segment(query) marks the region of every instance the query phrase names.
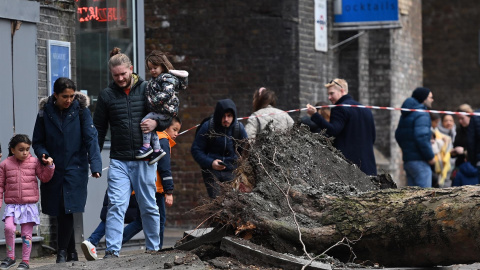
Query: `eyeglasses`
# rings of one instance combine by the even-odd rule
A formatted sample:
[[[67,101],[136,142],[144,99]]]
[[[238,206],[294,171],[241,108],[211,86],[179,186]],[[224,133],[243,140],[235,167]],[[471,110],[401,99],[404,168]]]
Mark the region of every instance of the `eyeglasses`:
[[[330,84],[334,83],[339,86],[339,87],[343,89],[343,88],[339,83],[334,80],[332,80],[328,83]]]

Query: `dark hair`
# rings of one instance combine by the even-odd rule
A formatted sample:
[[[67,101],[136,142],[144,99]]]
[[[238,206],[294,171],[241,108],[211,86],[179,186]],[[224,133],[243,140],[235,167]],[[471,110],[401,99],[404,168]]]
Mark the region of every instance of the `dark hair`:
[[[254,112],[259,110],[268,106],[268,105],[275,106],[276,102],[276,97],[275,92],[265,87],[261,87],[255,91],[253,98],[253,110]]]
[[[109,68],[115,67],[120,65],[124,65],[129,68],[132,66],[132,63],[129,57],[125,54],[121,53],[121,49],[117,47],[114,47],[110,53],[110,58],[108,64]]]
[[[446,116],[450,115],[452,118],[453,120],[453,115],[447,114],[442,114],[441,117],[441,121],[443,122]]]
[[[175,122],[180,123],[178,124],[182,125],[182,121],[181,120],[178,116],[174,116],[172,119],[172,121],[171,125],[175,124],[173,123]]]
[[[153,50],[146,58],[145,65],[146,63],[147,69],[148,67],[148,62],[156,66],[161,66],[164,72],[168,72],[170,70],[174,70],[173,66],[170,62],[167,57],[167,54],[159,50]]]
[[[65,89],[70,88],[76,91],[76,87],[74,82],[70,79],[65,77],[59,77],[54,83],[54,87],[53,85],[54,90],[54,94],[55,93],[58,95],[62,93]]]
[[[21,134],[17,134],[12,137],[9,143],[9,156],[12,156],[13,154],[11,151],[11,149],[16,147],[19,143],[25,143],[29,145],[33,144],[32,143],[28,136],[29,135]]]
[[[437,120],[441,118],[440,114],[436,113],[430,113],[430,117],[431,121]]]

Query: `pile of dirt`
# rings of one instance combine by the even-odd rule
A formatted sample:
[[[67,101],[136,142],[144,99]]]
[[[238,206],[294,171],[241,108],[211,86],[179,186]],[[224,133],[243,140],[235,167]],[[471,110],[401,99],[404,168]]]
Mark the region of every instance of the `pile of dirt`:
[[[395,187],[394,183],[388,175],[373,177],[365,175],[357,166],[346,159],[332,144],[333,139],[322,134],[312,133],[304,127],[296,127],[285,133],[275,133],[267,130],[256,137],[255,141],[251,140],[243,143],[242,157],[236,172],[237,176],[233,188],[229,185],[224,185],[223,195],[197,209],[204,217],[215,217],[210,220],[217,224],[232,226],[236,231],[236,235],[278,252],[300,255],[304,254],[302,243],[298,241],[291,241],[299,238],[298,231],[306,228],[311,229],[323,227],[320,221],[323,208],[322,201],[337,197],[356,196],[366,192],[378,190],[384,187]]]

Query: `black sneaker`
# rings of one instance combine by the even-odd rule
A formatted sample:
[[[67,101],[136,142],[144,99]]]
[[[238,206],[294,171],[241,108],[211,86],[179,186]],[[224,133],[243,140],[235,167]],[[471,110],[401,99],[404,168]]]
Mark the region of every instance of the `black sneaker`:
[[[106,259],[117,258],[120,257],[113,252],[115,251],[105,251],[105,255],[103,259]]]
[[[157,152],[153,152],[150,157],[149,165],[152,165],[156,163],[157,162],[166,155],[165,150],[164,152],[162,148],[161,150]]]
[[[140,149],[135,152],[135,158],[138,159],[142,159],[147,157],[154,152],[152,147],[145,148],[147,147],[142,146]]]
[[[29,269],[29,267],[28,263],[27,263],[23,261],[18,265],[19,266],[15,269]]]
[[[2,261],[0,265],[0,269],[8,269],[14,266],[16,262],[17,261],[8,257],[6,258]]]

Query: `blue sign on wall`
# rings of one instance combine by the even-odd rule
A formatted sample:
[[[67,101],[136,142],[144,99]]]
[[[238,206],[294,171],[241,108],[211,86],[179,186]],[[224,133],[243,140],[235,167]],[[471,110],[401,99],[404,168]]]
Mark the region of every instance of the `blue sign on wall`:
[[[68,42],[49,40],[48,43],[48,69],[49,73],[48,75],[49,93],[53,95],[53,87],[55,80],[61,77],[65,77],[70,78],[71,69],[70,60],[70,43]]]
[[[387,23],[398,22],[399,17],[398,4],[398,0],[336,0],[334,8],[334,23],[337,25],[372,24],[383,24]]]

